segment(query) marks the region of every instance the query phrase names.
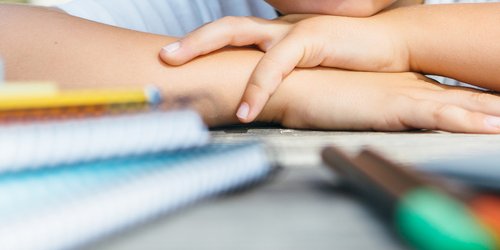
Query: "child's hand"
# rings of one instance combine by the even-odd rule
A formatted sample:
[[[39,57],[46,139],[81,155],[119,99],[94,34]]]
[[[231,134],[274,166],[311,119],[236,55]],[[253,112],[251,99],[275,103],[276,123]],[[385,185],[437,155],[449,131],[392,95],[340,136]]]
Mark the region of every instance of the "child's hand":
[[[314,71],[306,70],[295,70],[279,87],[274,95],[270,99],[263,112],[257,119],[266,122],[279,122],[286,127],[304,129],[348,130],[401,131],[412,129],[425,129],[464,133],[485,133],[500,134],[500,97],[489,93],[467,88],[449,86],[437,83],[417,73],[388,73],[356,72],[322,68]],[[269,114],[272,108],[282,111]],[[305,85],[306,80],[311,83]]]
[[[193,32],[179,42],[165,46],[159,56],[166,62],[173,65],[183,64],[194,58],[211,52],[228,45],[237,46],[257,45],[260,49],[267,52],[254,70],[242,99],[237,115],[242,122],[252,122],[262,110],[269,98],[288,74],[296,67],[308,67],[323,66],[362,71],[400,72],[409,70],[408,55],[405,45],[390,29],[375,17],[369,18],[355,18],[328,16],[300,16],[295,15],[272,21],[250,17],[228,17],[206,25]]]

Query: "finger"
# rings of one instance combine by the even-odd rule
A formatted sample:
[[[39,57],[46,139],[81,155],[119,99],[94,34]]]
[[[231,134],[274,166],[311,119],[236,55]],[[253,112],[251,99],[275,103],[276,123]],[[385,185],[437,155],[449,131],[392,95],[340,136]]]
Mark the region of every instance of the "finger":
[[[181,65],[201,55],[204,55],[229,45],[236,46],[244,46],[256,44],[263,48],[278,36],[282,29],[278,29],[277,23],[268,20],[252,17],[226,17],[216,21],[205,25],[189,34],[184,38],[178,41],[163,47],[160,53],[161,59],[167,63],[173,65]]]
[[[474,133],[495,134],[500,133],[500,117],[488,115],[480,112],[471,111],[456,105],[430,101],[414,100],[416,101],[406,106],[411,112],[404,112],[400,118],[401,122],[407,127],[416,128],[436,130],[442,130],[450,132],[469,133]]]
[[[454,86],[444,85],[426,77],[417,75],[419,83],[417,88],[413,91],[411,91],[413,98],[424,100],[432,100],[438,102],[456,105],[471,111],[479,112],[495,116],[500,116],[500,95],[497,93],[484,91],[479,89],[474,89],[470,87]],[[423,87],[427,91],[421,91]],[[405,89],[407,92],[409,89]]]
[[[452,89],[444,90],[448,93],[444,94],[442,90],[435,93],[436,97],[435,96],[436,100],[440,100],[443,102],[454,104],[469,110],[472,111],[480,112],[495,116],[500,116],[500,97],[496,95],[482,91],[477,90],[472,90],[469,88],[455,88],[457,89]]]
[[[283,80],[302,60],[304,53],[304,47],[292,37],[289,36],[284,39],[274,47],[267,52],[259,62],[254,70],[243,96],[237,115],[241,122],[247,123],[253,121],[258,116],[269,99]]]

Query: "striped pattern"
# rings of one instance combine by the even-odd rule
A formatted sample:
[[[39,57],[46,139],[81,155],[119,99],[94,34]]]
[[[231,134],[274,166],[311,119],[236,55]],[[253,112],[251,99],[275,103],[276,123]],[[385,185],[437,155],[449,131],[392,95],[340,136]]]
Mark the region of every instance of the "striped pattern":
[[[267,18],[275,18],[276,14],[273,8],[260,0],[73,0],[73,1],[57,6],[72,15],[99,22],[115,26],[151,33],[174,36],[182,36],[207,22],[211,22],[224,16],[257,16]]]
[[[241,144],[239,145],[213,145],[195,150],[181,151],[129,158],[79,164],[56,168],[9,174],[0,176],[0,249],[74,249],[170,213],[200,200],[253,183],[265,177],[271,170],[263,144]]]
[[[173,150],[205,145],[209,139],[209,134],[200,117],[194,111],[181,111],[163,112],[157,111],[149,113],[142,113],[101,117],[30,123],[20,123],[8,124],[0,126],[0,172],[9,172],[32,169],[99,160]]]

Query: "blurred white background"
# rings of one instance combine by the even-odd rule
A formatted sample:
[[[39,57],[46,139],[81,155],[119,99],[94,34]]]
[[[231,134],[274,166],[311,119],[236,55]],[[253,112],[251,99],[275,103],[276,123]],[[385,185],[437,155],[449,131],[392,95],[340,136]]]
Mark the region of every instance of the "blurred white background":
[[[0,0],[0,3],[10,2],[11,3],[32,3],[34,4],[48,6],[61,3],[67,2],[70,0]]]
[[[43,5],[52,5],[62,3],[70,1],[68,0],[30,0],[29,2],[34,4]]]

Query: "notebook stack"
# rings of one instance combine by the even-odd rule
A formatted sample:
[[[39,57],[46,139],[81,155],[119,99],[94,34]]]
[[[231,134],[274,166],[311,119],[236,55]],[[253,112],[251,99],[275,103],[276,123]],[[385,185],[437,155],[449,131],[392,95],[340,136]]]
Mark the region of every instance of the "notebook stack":
[[[155,219],[192,203],[263,179],[271,170],[264,147],[258,143],[231,145],[211,145],[208,131],[198,114],[190,110],[165,110],[161,105],[161,96],[156,88],[135,89],[61,90],[49,83],[0,84],[0,249],[64,249],[80,247],[139,224]]]

